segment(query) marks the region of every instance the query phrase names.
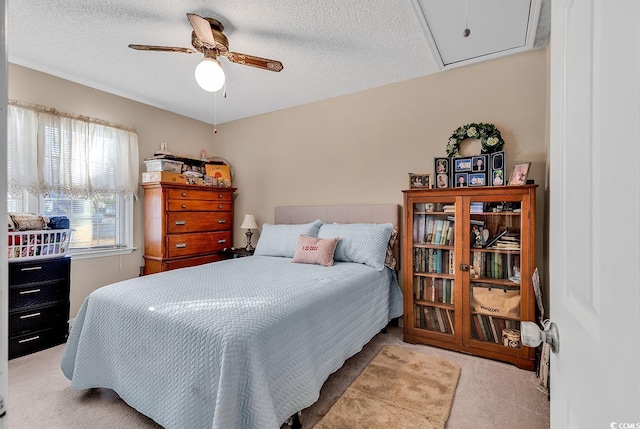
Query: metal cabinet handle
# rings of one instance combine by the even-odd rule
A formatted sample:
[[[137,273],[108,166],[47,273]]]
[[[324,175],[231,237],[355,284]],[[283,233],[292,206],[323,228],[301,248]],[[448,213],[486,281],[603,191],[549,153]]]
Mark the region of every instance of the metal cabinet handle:
[[[31,314],[25,315],[20,316],[20,319],[26,319],[28,318],[40,316],[41,314],[40,312],[36,312]]]
[[[186,191],[185,193],[184,191],[181,195],[183,196],[181,197],[186,197],[187,195]]]
[[[32,341],[37,340],[41,337],[39,336],[40,335],[36,336],[21,340],[18,341],[20,344]]]
[[[20,291],[20,295],[30,294],[35,293],[37,293],[41,291],[41,289],[31,289],[33,290]]]
[[[218,242],[220,244],[226,243],[227,240],[225,239],[219,239]]]
[[[42,268],[42,266],[32,266],[34,267],[29,267],[21,268],[21,271],[30,271],[41,270]]]
[[[460,270],[463,271],[468,271],[470,270],[470,266],[466,264],[460,264]]]
[[[177,248],[185,248],[187,247],[187,243],[178,243],[174,246]]]
[[[179,225],[186,225],[186,221],[184,220],[179,220],[174,222],[176,223],[174,224]]]
[[[218,222],[220,224],[225,224],[227,221],[224,219],[219,219]]]

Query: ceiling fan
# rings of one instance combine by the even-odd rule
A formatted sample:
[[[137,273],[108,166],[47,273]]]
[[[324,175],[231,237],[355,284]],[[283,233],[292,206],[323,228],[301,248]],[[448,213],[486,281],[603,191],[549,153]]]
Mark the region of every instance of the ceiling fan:
[[[204,59],[196,68],[195,72],[196,80],[203,89],[210,92],[216,92],[224,86],[225,76],[217,57],[222,56],[235,63],[277,72],[282,70],[284,65],[279,61],[229,51],[229,45],[227,37],[223,34],[224,26],[214,18],[204,18],[192,13],[186,13],[193,28],[191,40],[194,49],[190,48],[133,44],[127,45],[131,48],[137,50],[192,53],[200,52],[204,54]]]

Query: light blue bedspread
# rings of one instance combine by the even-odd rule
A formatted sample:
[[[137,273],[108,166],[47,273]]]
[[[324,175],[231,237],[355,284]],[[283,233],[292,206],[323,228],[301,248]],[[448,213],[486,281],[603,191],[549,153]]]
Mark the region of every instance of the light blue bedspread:
[[[362,264],[339,262],[332,267],[291,263],[291,259],[262,256],[252,256],[131,279],[101,288],[87,297],[79,312],[62,357],[62,369],[74,389],[111,388],[128,404],[167,428],[277,429],[288,416],[316,402],[323,382],[386,325],[389,319],[402,315],[402,297],[393,273],[387,268],[381,272]]]

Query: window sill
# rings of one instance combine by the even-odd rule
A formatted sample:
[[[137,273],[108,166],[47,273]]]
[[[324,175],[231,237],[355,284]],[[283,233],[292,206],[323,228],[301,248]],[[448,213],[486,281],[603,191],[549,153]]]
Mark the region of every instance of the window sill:
[[[137,250],[137,247],[130,247],[126,248],[103,249],[83,250],[69,250],[66,254],[73,260],[78,260],[120,255],[131,254],[135,250]]]

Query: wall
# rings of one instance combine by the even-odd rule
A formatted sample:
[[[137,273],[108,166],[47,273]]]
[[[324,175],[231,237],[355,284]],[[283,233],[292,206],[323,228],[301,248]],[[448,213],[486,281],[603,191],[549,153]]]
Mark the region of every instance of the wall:
[[[174,152],[178,146],[184,155],[197,156],[203,147],[210,154],[224,157],[234,165],[236,186],[235,245],[245,245],[244,231],[238,228],[245,213],[254,213],[259,224],[273,221],[273,208],[278,205],[303,204],[402,203],[402,190],[408,187],[408,172],[433,173],[433,157],[444,155],[447,139],[458,126],[473,122],[491,122],[500,129],[506,144],[508,171],[515,163],[532,161],[530,178],[544,185],[547,157],[547,50],[543,49],[459,68],[370,90],[218,125],[219,132],[213,136],[210,125],[14,65],[9,68],[9,98],[46,105],[63,111],[90,116],[135,127],[139,136],[141,161],[157,150],[163,138]],[[136,252],[127,256],[74,261],[72,265],[72,317],[88,293],[102,285],[138,275],[143,253],[142,203],[136,202],[134,225]],[[544,194],[541,186],[538,198],[538,266],[546,265],[542,255],[544,215]],[[463,142],[464,152],[479,153],[478,141]],[[252,238],[255,245],[258,234]]]
[[[236,172],[235,186],[239,187],[236,208],[238,213],[254,213],[258,223],[273,222],[273,206],[299,204],[402,203],[402,190],[408,187],[408,173],[433,173],[433,158],[444,155],[447,139],[457,127],[472,122],[488,122],[498,126],[506,143],[508,173],[515,163],[531,161],[530,178],[544,186],[547,158],[547,50],[543,49],[463,67],[374,89],[220,125],[215,147],[234,165]],[[543,267],[544,187],[540,186],[537,196],[538,232],[537,265]],[[469,153],[480,153],[479,142],[467,140],[461,145]],[[242,237],[242,231],[236,231],[236,244]]]

